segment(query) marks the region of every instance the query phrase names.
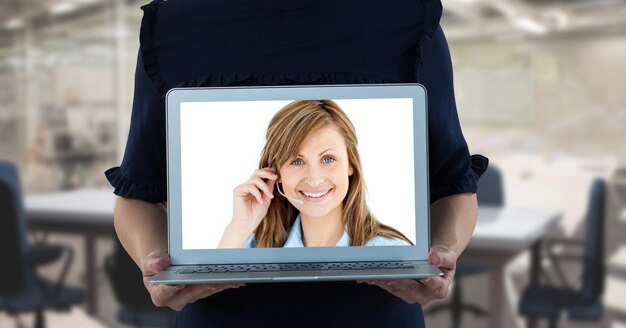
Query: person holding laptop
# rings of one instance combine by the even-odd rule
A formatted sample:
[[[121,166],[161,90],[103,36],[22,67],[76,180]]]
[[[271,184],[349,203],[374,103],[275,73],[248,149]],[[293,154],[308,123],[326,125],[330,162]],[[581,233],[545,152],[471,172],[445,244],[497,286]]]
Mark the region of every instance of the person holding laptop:
[[[262,247],[361,246],[408,245],[412,242],[398,230],[380,223],[372,214],[366,204],[366,190],[357,146],[358,140],[354,126],[342,109],[333,100],[303,100],[290,103],[274,115],[267,129],[265,146],[262,151],[259,167],[248,180],[234,190],[234,210],[232,220],[225,230],[218,248]]]
[[[266,327],[424,327],[422,306],[446,296],[454,275],[457,259],[469,242],[477,217],[476,182],[488,164],[486,158],[470,155],[460,127],[454,97],[451,60],[444,34],[438,24],[442,12],[440,0],[358,1],[284,0],[202,1],[173,1],[157,0],[145,6],[140,39],[141,45],[137,63],[132,117],[126,150],[121,165],[107,170],[106,175],[119,197],[115,211],[115,228],[121,243],[143,272],[145,285],[155,304],[180,310],[176,323],[178,327],[224,327],[243,326]],[[430,262],[442,270],[445,275],[420,281],[404,280],[368,282],[376,286],[351,282],[247,284],[167,286],[147,283],[150,277],[168,266],[166,202],[167,198],[164,96],[171,87],[312,84],[357,84],[412,83],[422,83],[428,91],[429,150],[431,234]]]

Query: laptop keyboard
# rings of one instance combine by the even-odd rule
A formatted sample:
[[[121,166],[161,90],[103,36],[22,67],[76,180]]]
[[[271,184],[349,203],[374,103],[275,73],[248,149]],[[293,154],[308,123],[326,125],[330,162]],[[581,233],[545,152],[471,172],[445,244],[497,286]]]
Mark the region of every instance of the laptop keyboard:
[[[303,271],[326,270],[360,270],[383,269],[413,269],[414,265],[404,262],[343,262],[339,263],[295,263],[273,264],[243,264],[221,265],[204,265],[192,267],[184,267],[177,272],[183,274],[200,273],[216,273],[239,272],[262,272],[285,271]]]

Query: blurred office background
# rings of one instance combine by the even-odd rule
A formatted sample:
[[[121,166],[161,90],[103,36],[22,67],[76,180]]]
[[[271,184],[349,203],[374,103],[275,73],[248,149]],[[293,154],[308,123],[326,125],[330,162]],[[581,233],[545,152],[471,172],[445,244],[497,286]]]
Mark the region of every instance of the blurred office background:
[[[585,222],[592,180],[598,176],[606,182],[604,253],[605,272],[602,314],[595,322],[560,321],[560,327],[626,327],[626,178],[626,82],[626,0],[445,0],[442,25],[447,35],[453,60],[458,109],[464,132],[472,153],[485,154],[499,169],[502,177],[503,207],[558,211],[560,216],[553,230],[545,234],[567,239],[585,239]],[[102,171],[120,163],[129,124],[141,12],[139,8],[147,0],[0,0],[0,158],[15,163],[19,169],[24,196],[41,195],[74,190],[108,188]],[[85,250],[82,235],[74,233],[32,231],[31,238],[62,244],[74,249],[75,255],[65,285],[83,288],[91,278],[97,286],[99,300],[94,310],[82,304],[64,312],[46,311],[48,327],[127,327],[119,319],[119,301],[104,270],[106,257],[116,248],[111,236],[96,238],[95,253]],[[502,327],[523,327],[525,318],[518,313],[519,302],[529,282],[530,253],[528,249],[519,252],[506,265],[506,304],[502,311]],[[486,327],[490,316],[488,299],[492,278],[482,273],[463,277],[463,302],[470,302],[488,311],[483,317],[463,312],[462,327]],[[453,324],[449,310],[427,315],[428,327],[448,327]],[[582,263],[567,263],[565,275],[576,285],[580,283]],[[54,276],[61,264],[51,264],[38,269],[41,277]],[[14,327],[15,321],[0,307],[0,327]],[[97,269],[94,277],[87,277],[84,261],[93,261]],[[18,316],[23,323],[31,325],[34,319],[32,313]],[[549,272],[554,269],[550,262],[541,260],[542,267]],[[97,258],[87,259],[85,254],[97,254]]]

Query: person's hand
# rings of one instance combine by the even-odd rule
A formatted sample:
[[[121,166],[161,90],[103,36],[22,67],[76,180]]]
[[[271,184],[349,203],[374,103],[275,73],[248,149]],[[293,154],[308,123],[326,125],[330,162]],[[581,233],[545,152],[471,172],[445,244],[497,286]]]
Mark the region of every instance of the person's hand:
[[[457,255],[452,250],[445,246],[439,245],[431,246],[428,259],[431,264],[436,266],[443,272],[443,276],[437,276],[419,280],[421,281],[400,279],[393,280],[360,281],[371,285],[375,285],[384,289],[393,295],[398,297],[409,303],[420,303],[423,307],[435,300],[447,297],[451,283],[452,283],[456,268]]]
[[[264,168],[255,171],[249,179],[244,183],[236,187],[233,192],[233,217],[227,228],[227,233],[237,232],[237,235],[241,234],[240,238],[228,238],[238,240],[243,238],[243,241],[247,240],[249,236],[258,226],[267,213],[272,200],[274,197],[273,193],[274,187],[278,177],[270,168]],[[232,243],[225,243],[229,245]]]
[[[246,285],[242,283],[226,284],[190,285],[179,285],[173,286],[161,284],[154,284],[149,282],[150,278],[155,274],[162,271],[170,265],[170,260],[168,254],[157,252],[152,252],[143,262],[142,272],[144,284],[150,295],[155,306],[160,307],[169,307],[177,311],[182,310],[186,305],[207,297],[227,289],[240,287]]]

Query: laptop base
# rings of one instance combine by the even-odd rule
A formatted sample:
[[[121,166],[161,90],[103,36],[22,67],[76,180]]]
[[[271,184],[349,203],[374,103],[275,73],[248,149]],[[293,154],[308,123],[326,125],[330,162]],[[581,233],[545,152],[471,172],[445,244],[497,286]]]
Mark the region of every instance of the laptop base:
[[[425,261],[417,261],[413,262],[357,262],[335,263],[334,268],[332,263],[295,263],[273,264],[239,264],[206,266],[202,265],[196,266],[172,266],[150,278],[151,283],[172,285],[187,284],[207,284],[230,283],[295,282],[318,281],[380,280],[399,279],[421,279],[434,276],[438,276],[443,274],[438,268]]]

